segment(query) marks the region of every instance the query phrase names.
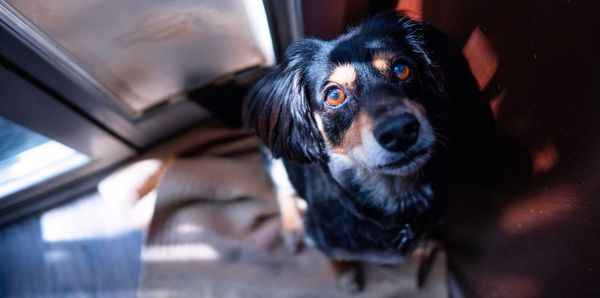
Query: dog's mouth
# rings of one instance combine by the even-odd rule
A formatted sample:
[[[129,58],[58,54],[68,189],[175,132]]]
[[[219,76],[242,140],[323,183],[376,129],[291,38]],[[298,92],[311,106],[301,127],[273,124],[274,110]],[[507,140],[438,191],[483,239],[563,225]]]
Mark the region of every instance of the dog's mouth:
[[[432,150],[429,148],[425,148],[413,152],[409,152],[405,154],[400,158],[386,164],[378,166],[378,169],[388,174],[405,175],[411,174],[415,172],[421,168],[430,158],[432,154]]]

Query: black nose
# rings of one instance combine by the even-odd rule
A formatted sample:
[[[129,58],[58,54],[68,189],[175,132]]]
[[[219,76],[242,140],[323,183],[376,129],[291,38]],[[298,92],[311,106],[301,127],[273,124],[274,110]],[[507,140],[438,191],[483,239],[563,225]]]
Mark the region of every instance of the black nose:
[[[399,116],[397,116],[382,123],[377,126],[374,131],[374,136],[381,145],[388,150],[393,152],[404,151],[411,147],[418,139],[419,127],[419,122],[413,115],[406,113]]]

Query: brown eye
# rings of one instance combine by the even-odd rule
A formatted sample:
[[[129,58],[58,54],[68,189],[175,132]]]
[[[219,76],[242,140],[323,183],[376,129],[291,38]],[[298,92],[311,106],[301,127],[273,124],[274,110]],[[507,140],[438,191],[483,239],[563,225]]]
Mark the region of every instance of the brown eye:
[[[393,74],[401,80],[405,80],[410,76],[411,72],[411,70],[407,65],[403,64],[397,64],[393,66]]]
[[[328,90],[326,101],[327,105],[334,107],[338,106],[344,102],[346,98],[346,95],[342,89],[338,88],[334,88],[329,91]]]

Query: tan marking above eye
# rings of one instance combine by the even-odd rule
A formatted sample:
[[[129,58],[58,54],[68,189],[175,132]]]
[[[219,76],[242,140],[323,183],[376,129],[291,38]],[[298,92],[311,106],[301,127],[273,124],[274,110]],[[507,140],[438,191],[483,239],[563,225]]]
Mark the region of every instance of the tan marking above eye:
[[[371,63],[372,63],[373,67],[379,71],[384,74],[388,74],[390,69],[390,64],[394,57],[393,53],[389,52],[380,52],[373,55]]]
[[[335,68],[331,74],[328,79],[329,82],[333,82],[339,85],[345,86],[349,86],[353,85],[356,78],[356,70],[352,66],[347,64],[343,64]]]

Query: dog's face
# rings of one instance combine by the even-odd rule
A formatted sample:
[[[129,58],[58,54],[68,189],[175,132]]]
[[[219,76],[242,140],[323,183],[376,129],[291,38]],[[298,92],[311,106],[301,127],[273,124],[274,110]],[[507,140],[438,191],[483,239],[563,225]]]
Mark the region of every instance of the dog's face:
[[[357,167],[381,174],[407,176],[413,174],[425,164],[431,156],[436,139],[431,119],[443,112],[447,103],[440,78],[434,65],[428,56],[425,43],[421,38],[423,26],[399,15],[379,15],[331,42],[310,39],[298,42],[290,46],[281,65],[257,84],[245,102],[245,122],[258,133],[276,157],[282,157],[301,162],[315,162],[330,161],[340,167]]]
[[[440,100],[431,90],[431,75],[430,62],[421,48],[405,34],[371,35],[369,30],[359,28],[335,41],[331,42],[318,59],[309,62],[307,75],[310,83],[307,89],[310,93],[313,114],[329,155],[339,164],[355,167],[361,167],[388,175],[408,175],[421,168],[430,157],[435,140],[435,135],[428,117],[427,101]]]

